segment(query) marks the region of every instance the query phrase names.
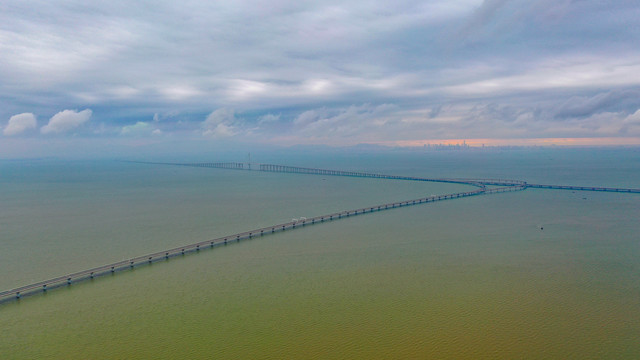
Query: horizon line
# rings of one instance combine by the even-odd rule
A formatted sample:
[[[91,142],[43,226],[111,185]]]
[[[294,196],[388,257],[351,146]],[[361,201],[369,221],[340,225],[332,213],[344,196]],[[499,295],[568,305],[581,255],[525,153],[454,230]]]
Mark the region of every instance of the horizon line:
[[[474,138],[440,139],[408,140],[383,141],[371,143],[379,145],[402,147],[446,146],[452,146],[481,147],[487,146],[491,147],[506,146],[627,146],[640,145],[640,137],[561,137],[557,138],[526,138],[522,139],[506,138]]]

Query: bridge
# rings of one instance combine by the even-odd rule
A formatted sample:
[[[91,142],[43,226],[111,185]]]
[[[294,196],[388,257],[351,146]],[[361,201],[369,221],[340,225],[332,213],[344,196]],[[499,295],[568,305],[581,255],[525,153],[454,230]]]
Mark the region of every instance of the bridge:
[[[256,170],[252,170],[250,164],[233,162],[195,163],[135,162],[145,164],[168,165],[255,171],[333,176],[342,176],[385,179],[452,183],[469,185],[477,188],[470,191],[431,196],[415,199],[382,204],[368,207],[341,211],[309,218],[303,218],[252,230],[148,254],[84,270],[0,292],[0,303],[11,301],[36,293],[43,292],[100,276],[108,275],[161,261],[165,261],[174,257],[226,245],[230,243],[308,226],[347,218],[355,216],[409,206],[446,200],[464,198],[473,196],[525,190],[529,188],[636,193],[640,193],[640,189],[531,184],[521,180],[489,179],[426,178],[324,169],[298,167],[270,164],[260,164]]]
[[[640,189],[628,188],[620,188],[598,187],[572,186],[562,185],[555,185],[533,184],[527,184],[527,187],[531,188],[552,189],[566,190],[583,191],[609,192],[634,193],[640,193]]]

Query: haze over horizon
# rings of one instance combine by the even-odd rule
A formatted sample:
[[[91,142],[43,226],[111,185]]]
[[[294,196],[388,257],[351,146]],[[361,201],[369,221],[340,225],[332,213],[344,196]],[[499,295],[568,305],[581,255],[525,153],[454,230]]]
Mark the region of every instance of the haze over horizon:
[[[266,146],[310,145],[347,146],[362,144],[405,146],[463,141],[470,144],[505,145],[640,145],[640,25],[640,4],[634,1],[605,2],[561,0],[490,0],[371,2],[206,1],[157,2],[152,5],[119,1],[105,3],[28,1],[8,0],[0,8],[0,158],[105,151],[109,149],[187,151],[227,145],[258,144]]]

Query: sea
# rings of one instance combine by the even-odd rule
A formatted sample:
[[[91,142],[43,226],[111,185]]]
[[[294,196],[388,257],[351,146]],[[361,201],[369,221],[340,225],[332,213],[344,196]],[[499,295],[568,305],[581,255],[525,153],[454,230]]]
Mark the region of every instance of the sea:
[[[606,359],[640,359],[640,194],[533,189],[521,191],[449,200],[371,213],[260,237],[186,255],[6,302],[0,304],[0,359]],[[468,185],[158,165],[120,161],[164,159],[47,159],[0,160],[0,291],[157,251],[306,217],[432,195],[471,190]],[[544,184],[640,188],[640,148],[489,148],[460,150],[334,150],[330,151],[251,153],[254,168],[261,163],[427,177],[506,178]],[[187,156],[172,161],[246,161],[223,153],[205,157]]]

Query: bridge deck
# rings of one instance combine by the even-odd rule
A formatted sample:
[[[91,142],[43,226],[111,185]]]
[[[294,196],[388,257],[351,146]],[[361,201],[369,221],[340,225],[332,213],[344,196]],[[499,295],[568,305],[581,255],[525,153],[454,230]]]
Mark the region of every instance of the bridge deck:
[[[401,180],[454,183],[474,186],[479,189],[471,191],[432,196],[416,199],[389,203],[351,210],[347,210],[300,220],[283,223],[239,233],[227,236],[152,253],[113,263],[61,276],[5,291],[0,292],[0,303],[29,294],[71,284],[80,281],[103,275],[134,268],[138,266],[164,260],[177,256],[207,248],[213,248],[234,241],[238,241],[268,234],[363,214],[397,208],[406,206],[485,194],[492,194],[513,191],[519,191],[531,188],[634,193],[640,193],[639,189],[530,184],[520,180],[488,179],[425,178],[357,172],[296,167],[270,164],[261,164],[258,171],[294,173],[320,175],[374,178]],[[252,170],[250,166],[245,167],[245,163],[163,163],[137,162],[136,163],[187,166],[241,170]],[[499,186],[494,188],[487,188],[487,186]]]
[[[72,283],[133,268],[138,266],[160,261],[191,252],[197,251],[251,238],[288,230],[364,214],[408,206],[466,197],[483,194],[490,194],[511,191],[524,190],[523,186],[488,189],[481,188],[471,191],[431,196],[417,199],[395,202],[355,209],[336,212],[296,221],[287,222],[208,240],[160,251],[105,265],[61,276],[5,291],[0,292],[0,302],[22,297],[31,293],[50,290],[62,286],[71,285]]]
[[[572,186],[564,185],[556,185],[534,184],[527,184],[527,187],[533,188],[552,189],[568,190],[587,191],[611,192],[634,193],[640,193],[640,189],[628,188],[620,188],[598,187]]]

